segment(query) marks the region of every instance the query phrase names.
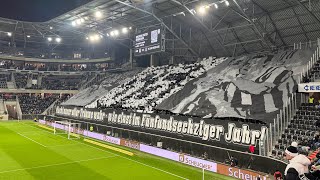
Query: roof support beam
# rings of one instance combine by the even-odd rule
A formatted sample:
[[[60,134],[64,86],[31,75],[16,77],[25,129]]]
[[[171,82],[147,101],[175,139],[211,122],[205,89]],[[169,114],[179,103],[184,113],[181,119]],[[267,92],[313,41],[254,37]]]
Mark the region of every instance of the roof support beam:
[[[283,44],[283,45],[287,46],[287,45],[284,40],[275,24],[271,16],[270,15],[270,14],[267,10],[262,7],[257,3],[256,4],[255,0],[252,0],[252,3],[258,7],[263,11],[265,12],[267,17],[269,18],[271,23],[275,30],[275,31],[278,35],[280,39]]]
[[[292,8],[292,9],[299,24],[300,25],[304,35],[307,41],[311,40],[308,38],[308,37],[304,27],[299,18],[299,17],[296,12],[294,8]]]
[[[245,18],[249,23],[253,25],[254,30],[257,32],[261,39],[271,50],[272,47],[271,46],[275,46],[275,44],[272,39],[273,38],[270,38],[266,31],[262,28],[261,27],[262,31],[261,33],[259,29],[258,30],[257,24],[252,20],[251,19],[244,11],[238,3],[237,0],[233,0],[234,3],[240,11],[246,18]],[[268,41],[266,40],[265,36],[267,37]],[[270,43],[267,42],[269,41]],[[260,25],[259,23],[258,25]],[[271,42],[271,45],[270,44]]]
[[[311,11],[305,6],[299,1],[301,0],[295,0],[301,7],[307,11],[309,15],[311,15],[314,20],[319,24],[320,24],[320,19],[316,16],[315,15],[312,11]]]
[[[192,48],[181,38],[170,28],[159,18],[153,13],[140,8],[136,6],[130,4],[126,2],[124,2],[120,0],[114,0],[119,3],[135,9],[144,13],[148,14],[152,16],[158,21],[172,34],[178,39],[181,41],[184,46],[188,47],[189,51],[194,55],[198,57],[199,57],[199,54]]]
[[[189,12],[189,14],[191,14],[194,19],[207,31],[210,32],[214,32],[204,24],[199,18],[195,16],[193,12],[185,5],[176,0],[171,0],[171,2],[173,2],[179,5]],[[222,48],[228,55],[232,55],[223,45],[219,40],[219,38],[218,40],[215,36],[215,38],[218,43]],[[222,18],[221,22],[223,20]]]

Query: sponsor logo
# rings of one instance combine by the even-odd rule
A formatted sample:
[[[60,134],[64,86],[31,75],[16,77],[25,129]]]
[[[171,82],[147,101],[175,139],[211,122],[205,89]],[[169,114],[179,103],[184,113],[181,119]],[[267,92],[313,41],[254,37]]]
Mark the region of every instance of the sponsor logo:
[[[135,141],[131,141],[123,139],[120,140],[120,145],[128,147],[134,149],[140,150],[140,143]]]
[[[211,170],[213,167],[212,162],[208,162],[204,160],[199,159],[184,155],[185,154],[179,154],[179,162],[181,162],[188,165],[203,169],[207,170]]]
[[[226,175],[232,177],[245,180],[255,180],[259,177],[262,180],[267,180],[267,177],[263,175],[256,172],[251,171],[247,170],[243,170],[238,168],[228,166],[220,164],[218,164],[218,167],[217,172],[220,174]]]
[[[110,142],[108,143],[118,144],[118,143],[117,139],[114,139],[105,135],[103,137],[103,141]]]

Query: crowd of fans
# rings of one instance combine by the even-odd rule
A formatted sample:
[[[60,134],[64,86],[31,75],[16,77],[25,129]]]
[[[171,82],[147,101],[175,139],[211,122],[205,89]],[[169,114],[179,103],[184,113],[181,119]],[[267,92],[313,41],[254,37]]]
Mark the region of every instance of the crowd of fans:
[[[105,71],[109,69],[109,65],[108,67],[105,63],[99,64],[90,65],[82,64],[61,64],[63,65],[57,64],[50,64],[36,63],[32,63],[16,62],[9,60],[4,60],[0,62],[0,68],[7,69],[26,70],[48,71],[68,71],[72,72],[79,71]]]
[[[286,160],[287,164],[286,169],[282,172],[278,170],[275,171],[274,175],[274,179],[277,180],[283,180],[281,179],[290,180],[315,180],[320,179],[320,150],[319,146],[315,152],[314,151],[315,156],[310,155],[306,154],[305,150],[300,149],[304,145],[298,145],[298,143],[296,142],[292,142],[292,144],[286,148],[284,156],[284,160]]]
[[[100,108],[105,108],[109,107],[127,109],[134,109],[138,111],[152,112],[154,107],[161,103],[162,101],[181,89],[183,88],[186,83],[198,77],[204,73],[208,70],[216,66],[225,60],[224,58],[215,59],[211,57],[200,62],[190,64],[168,65],[156,67],[150,67],[146,69],[126,82],[108,91],[106,95],[95,102],[87,106],[93,108],[99,107]]]
[[[34,94],[19,94],[18,97],[21,109],[23,114],[40,114],[44,112],[48,107],[58,99],[59,99],[58,95],[45,94],[44,98],[40,95]]]
[[[43,76],[41,80],[41,85],[38,81],[38,75],[36,74],[32,74],[14,73],[15,81],[17,90],[18,89],[38,89],[59,90],[76,90],[78,89],[91,78],[94,76],[86,73],[87,74],[79,75],[49,75]],[[31,80],[36,80],[36,83],[32,83],[34,82]],[[28,81],[28,79],[30,83],[27,87]]]
[[[80,86],[81,82],[87,80],[87,77],[85,76],[52,76],[54,75],[50,76],[43,77],[42,82],[40,87],[41,89],[60,90],[76,90],[81,87]]]

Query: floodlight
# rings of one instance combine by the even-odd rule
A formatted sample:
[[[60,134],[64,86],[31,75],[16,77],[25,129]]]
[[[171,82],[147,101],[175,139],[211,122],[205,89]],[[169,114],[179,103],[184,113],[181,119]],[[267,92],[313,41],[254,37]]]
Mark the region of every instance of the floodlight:
[[[204,15],[206,12],[206,7],[205,6],[201,6],[197,9],[197,13],[201,14],[199,15]]]
[[[13,33],[9,32],[6,34],[10,37],[13,35],[11,34]]]
[[[85,20],[82,18],[80,18],[80,22],[83,23]]]
[[[215,8],[218,9],[218,5],[216,4],[214,4]]]
[[[100,39],[100,35],[98,34],[93,34],[89,36],[90,41],[98,41]]]
[[[111,31],[110,34],[112,36],[114,36],[115,35],[114,31]]]
[[[128,32],[128,28],[124,27],[126,28],[122,28],[122,33],[126,34]]]
[[[72,26],[76,26],[77,25],[76,21],[72,21],[71,25],[72,23]]]
[[[129,27],[130,31],[132,28],[133,27]]]
[[[119,31],[118,30],[114,30],[114,35],[117,36],[119,35]]]
[[[82,23],[81,19],[77,19],[76,22],[77,25],[80,25]]]
[[[225,2],[226,6],[229,6],[231,4],[226,0]]]
[[[107,34],[108,38],[110,35],[108,32]]]
[[[102,17],[102,13],[100,11],[96,11],[95,13],[95,17],[99,19],[100,18]]]
[[[52,40],[52,38],[50,37],[48,37],[48,41],[51,42]]]
[[[50,30],[54,29],[52,28],[54,27],[50,26]]]
[[[28,35],[27,34],[27,38],[30,38],[32,36]]]
[[[86,40],[90,39],[88,38],[90,37],[86,37]]]
[[[94,35],[90,35],[89,39],[91,40],[89,41],[94,41],[95,39]]]
[[[58,37],[55,39],[57,43],[60,43],[61,42],[61,38],[59,37]]]

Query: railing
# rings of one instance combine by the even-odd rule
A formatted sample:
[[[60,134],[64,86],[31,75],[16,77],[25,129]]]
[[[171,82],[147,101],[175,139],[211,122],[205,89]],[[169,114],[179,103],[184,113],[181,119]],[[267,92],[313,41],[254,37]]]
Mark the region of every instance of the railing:
[[[298,93],[293,93],[292,95],[284,105],[274,120],[274,122],[269,124],[269,131],[267,136],[266,137],[264,144],[266,144],[266,150],[268,153],[268,155],[270,155],[274,145],[275,145],[276,141],[281,137],[281,135],[288,126],[291,120],[295,114],[301,103],[306,101],[306,99],[302,94]],[[307,46],[312,47],[313,44],[317,45],[316,49],[311,58],[307,64],[303,69],[300,75],[297,79],[297,83],[300,84],[299,83],[303,82],[304,77],[308,77],[311,73],[311,71],[314,66],[319,59],[320,55],[320,38],[318,38],[316,42],[316,43],[312,43],[311,41],[307,43],[302,43],[294,44],[294,49],[300,49],[304,46],[303,45]]]

